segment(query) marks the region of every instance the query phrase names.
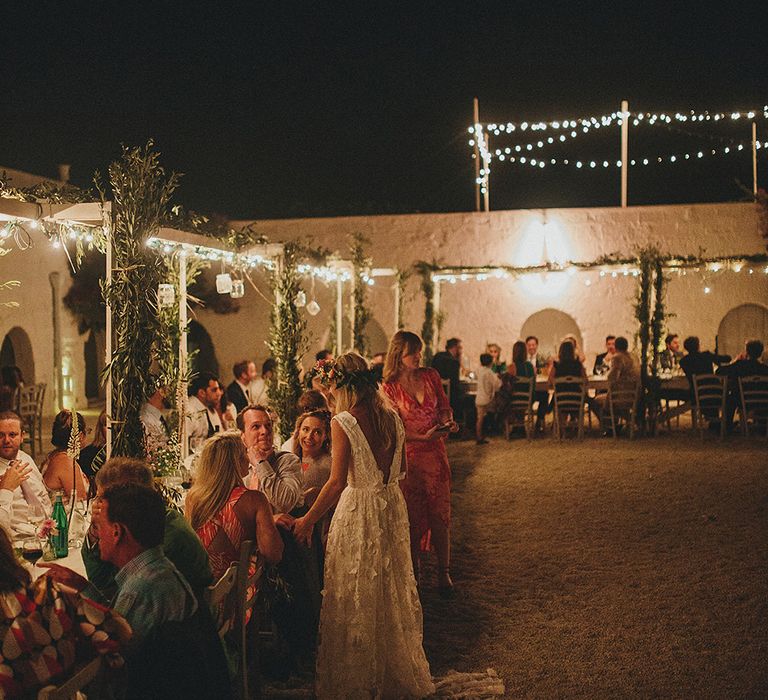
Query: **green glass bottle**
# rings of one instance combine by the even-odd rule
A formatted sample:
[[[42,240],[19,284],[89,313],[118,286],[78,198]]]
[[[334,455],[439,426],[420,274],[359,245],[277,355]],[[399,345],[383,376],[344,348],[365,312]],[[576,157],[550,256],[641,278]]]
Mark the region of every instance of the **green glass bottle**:
[[[57,491],[51,519],[55,522],[58,533],[55,535],[51,535],[51,544],[57,559],[68,556],[68,527],[66,511],[62,501],[62,491]]]

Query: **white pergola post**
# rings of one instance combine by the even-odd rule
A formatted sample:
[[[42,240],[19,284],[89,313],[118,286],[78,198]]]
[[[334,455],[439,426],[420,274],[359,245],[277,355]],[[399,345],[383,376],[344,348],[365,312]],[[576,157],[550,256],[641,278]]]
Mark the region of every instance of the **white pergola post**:
[[[336,307],[335,311],[336,321],[336,352],[338,356],[344,352],[342,342],[343,344],[343,281],[340,275],[336,280]]]
[[[621,116],[622,120],[621,125],[621,207],[626,209],[627,205],[628,175],[628,134],[629,120],[628,101],[624,100],[621,103]]]
[[[186,420],[187,370],[188,342],[187,332],[187,253],[183,248],[178,254],[179,266],[179,328],[180,332],[179,343],[179,382],[177,390],[177,408],[178,412],[181,455],[182,461],[187,458],[189,449]]]

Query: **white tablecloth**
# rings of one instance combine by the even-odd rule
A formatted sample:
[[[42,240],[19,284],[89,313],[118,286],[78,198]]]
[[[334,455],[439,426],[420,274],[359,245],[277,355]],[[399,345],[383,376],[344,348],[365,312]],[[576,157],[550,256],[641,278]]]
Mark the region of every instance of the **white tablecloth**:
[[[45,562],[41,559],[36,563],[55,563],[69,568],[85,577],[86,575],[85,566],[81,554],[81,549],[70,547],[67,557],[52,560],[49,562]],[[48,570],[35,565],[32,569],[31,574],[33,579],[45,573]]]

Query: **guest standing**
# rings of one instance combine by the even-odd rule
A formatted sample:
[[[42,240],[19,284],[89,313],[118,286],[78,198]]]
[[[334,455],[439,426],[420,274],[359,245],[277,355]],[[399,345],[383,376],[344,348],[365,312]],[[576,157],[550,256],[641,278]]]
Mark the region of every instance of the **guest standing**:
[[[461,362],[463,350],[462,341],[458,338],[451,338],[446,341],[445,351],[439,352],[433,357],[431,365],[439,374],[441,378],[449,381],[450,391],[450,405],[453,411],[453,415],[460,421],[464,415],[464,391],[460,381],[462,367]],[[385,382],[387,375],[385,369],[383,375]]]
[[[476,444],[480,445],[489,443],[483,433],[483,422],[489,410],[491,404],[498,389],[501,388],[502,382],[496,373],[492,370],[493,359],[492,355],[488,353],[483,353],[480,357],[481,366],[478,371],[477,378],[476,411]]]
[[[436,551],[439,567],[439,588],[443,597],[453,597],[453,585],[450,574],[450,484],[451,476],[444,441],[447,432],[458,430],[438,373],[434,369],[420,368],[423,344],[418,335],[407,331],[398,331],[391,339],[385,363],[383,390],[397,409],[405,427],[408,474],[401,484],[409,513],[411,547],[414,569],[418,579],[420,546],[431,541]]]

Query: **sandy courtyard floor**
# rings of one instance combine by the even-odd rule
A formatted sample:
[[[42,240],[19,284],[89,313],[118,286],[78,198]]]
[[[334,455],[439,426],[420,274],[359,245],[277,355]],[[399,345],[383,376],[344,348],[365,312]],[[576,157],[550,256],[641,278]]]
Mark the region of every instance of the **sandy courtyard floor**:
[[[478,447],[472,442],[450,443],[449,451],[453,472],[453,576],[461,595],[453,603],[440,600],[430,586],[435,566],[428,564],[424,584],[425,644],[434,673],[494,667],[505,680],[509,697],[768,697],[768,442],[759,439],[701,440],[686,431],[669,436],[632,441],[595,438],[559,443],[549,438],[534,441],[493,439],[490,445]]]

